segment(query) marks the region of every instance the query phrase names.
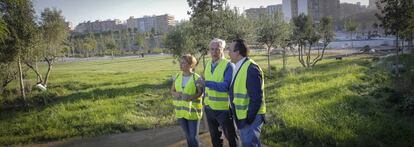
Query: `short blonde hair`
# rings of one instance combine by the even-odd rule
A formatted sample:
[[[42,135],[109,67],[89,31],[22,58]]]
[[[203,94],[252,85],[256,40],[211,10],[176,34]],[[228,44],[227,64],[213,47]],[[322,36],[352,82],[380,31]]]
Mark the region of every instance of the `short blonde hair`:
[[[211,40],[209,46],[210,46],[214,43],[218,43],[220,47],[220,49],[224,49],[226,44],[225,40],[224,40],[217,38],[213,38],[215,39]]]
[[[192,68],[194,68],[197,63],[197,61],[195,57],[190,54],[186,54],[182,56],[181,55],[181,59],[186,61],[187,63],[191,65]]]

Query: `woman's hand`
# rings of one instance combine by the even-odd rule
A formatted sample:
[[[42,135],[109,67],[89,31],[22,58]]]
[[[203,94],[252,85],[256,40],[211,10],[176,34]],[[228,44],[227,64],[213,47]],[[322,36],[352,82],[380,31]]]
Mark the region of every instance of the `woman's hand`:
[[[172,93],[174,98],[179,99],[184,95],[180,92],[174,92]]]

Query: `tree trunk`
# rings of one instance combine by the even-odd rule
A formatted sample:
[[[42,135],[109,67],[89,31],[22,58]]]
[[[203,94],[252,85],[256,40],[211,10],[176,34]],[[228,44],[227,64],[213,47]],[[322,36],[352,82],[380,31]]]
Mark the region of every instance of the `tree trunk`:
[[[316,58],[315,59],[312,64],[312,67],[316,65],[316,63],[322,60],[324,56],[324,53],[328,45],[329,44],[325,44],[322,50],[321,56],[319,56]]]
[[[38,58],[36,55],[35,60],[35,67],[36,71],[40,71],[38,69]],[[43,81],[43,80],[40,74],[36,74],[38,75],[37,78],[37,83],[42,83]]]
[[[283,64],[282,62],[283,66],[283,71],[286,71],[286,66],[287,62],[286,64],[287,60],[286,53],[286,48],[288,47],[284,47],[283,50],[283,55],[282,53],[283,59],[282,60]]]
[[[26,97],[24,87],[23,79],[23,75],[21,63],[21,58],[19,55],[17,63],[18,64],[19,78],[20,89],[21,95],[24,101],[25,104],[26,102]]]
[[[302,62],[301,57],[301,45],[299,45],[298,48],[298,59],[302,66],[305,67]]]
[[[202,58],[203,62],[203,71],[206,69],[205,56],[204,54]]]
[[[397,80],[399,77],[399,68],[398,70],[399,62],[399,36],[397,32],[396,39],[396,44],[397,42],[396,47],[396,61],[395,65],[396,63],[395,69]],[[397,82],[396,84],[398,84]]]
[[[16,77],[17,72],[13,73],[8,73],[6,78],[2,81],[2,85],[0,87],[0,94],[3,94],[5,90],[7,85],[13,81]]]
[[[355,48],[354,47],[353,42],[353,38],[352,40],[353,36],[352,38],[353,34],[353,32],[351,32],[351,49]]]
[[[269,45],[267,50],[268,52],[267,53],[268,67],[268,72],[269,76],[271,76],[271,72],[270,61],[270,51],[271,47]]]
[[[403,56],[404,52],[404,48],[405,38],[402,38],[401,41],[401,53]]]
[[[33,70],[31,71],[34,71],[37,77],[37,83],[42,83],[43,81],[41,74],[38,69],[37,66],[37,62],[34,68],[31,64],[30,64],[26,62],[25,61],[25,65],[31,69]]]
[[[413,44],[413,32],[411,32],[410,35],[409,47],[412,55],[414,55]]]
[[[71,48],[71,52],[72,50],[71,54],[72,52],[71,57],[74,57],[75,53],[75,48]]]
[[[51,59],[50,60],[45,58],[48,64],[48,69],[46,73],[45,78],[43,85],[43,86],[47,87],[48,79],[50,75],[50,73],[52,69],[55,58]]]
[[[300,45],[298,49],[299,53],[298,51],[299,56],[298,54],[299,61],[303,67],[306,67],[305,63],[303,59],[304,49],[305,45]]]
[[[309,47],[307,55],[306,64],[307,68],[311,67],[310,66],[311,50],[312,44],[309,44]]]

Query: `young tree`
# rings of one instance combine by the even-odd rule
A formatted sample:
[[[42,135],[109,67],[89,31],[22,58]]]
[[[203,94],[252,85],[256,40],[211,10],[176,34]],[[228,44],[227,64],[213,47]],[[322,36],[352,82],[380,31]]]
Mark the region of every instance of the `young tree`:
[[[315,66],[315,64],[323,59],[325,51],[330,42],[332,42],[333,39],[335,35],[333,28],[332,17],[323,17],[321,20],[320,24],[318,26],[318,35],[319,33],[321,40],[319,41],[323,43],[322,53],[318,47],[318,53],[317,55],[313,60],[311,64],[313,66]]]
[[[89,34],[89,36],[85,38],[82,42],[82,48],[85,52],[86,53],[86,57],[89,58],[89,53],[95,50],[96,50],[97,46],[97,42],[92,34]]]
[[[347,19],[349,20],[345,21],[345,25],[343,26],[345,26],[345,30],[349,33],[350,33],[351,44],[351,48],[353,48],[353,35],[356,31],[357,29],[357,25],[351,20],[353,19]]]
[[[381,26],[385,29],[387,30],[387,34],[395,35],[396,39],[396,54],[395,63],[396,67],[398,67],[399,63],[399,53],[400,49],[399,44],[399,39],[402,35],[401,33],[406,31],[406,30],[410,28],[410,21],[409,20],[412,16],[413,15],[409,12],[412,11],[413,5],[414,2],[409,0],[381,0],[377,2],[377,6],[380,11],[381,12],[376,14],[377,18],[381,21]],[[399,75],[400,77],[398,68],[396,68],[395,69],[397,80],[398,79]]]
[[[35,13],[33,7],[32,2],[28,0],[0,0],[1,10],[0,8],[1,13],[10,35],[4,42],[5,42],[4,52],[6,57],[12,61],[16,61],[17,63],[21,96],[23,97],[24,101],[26,101],[26,97],[24,89],[23,78],[22,63],[22,59],[27,52],[33,40],[36,29],[35,17],[34,15]]]
[[[407,16],[406,22],[405,22],[407,25],[404,30],[405,38],[408,43],[410,51],[411,54],[414,55],[413,43],[414,27],[414,2],[411,1],[411,3],[407,3],[405,8],[407,12],[405,13],[409,14]]]
[[[185,22],[177,26],[167,34],[163,41],[164,41],[164,43],[165,47],[171,50],[171,52],[175,58],[179,58],[183,55],[188,53],[192,54],[196,54],[198,50],[194,50],[195,46],[195,41],[192,35],[190,35],[192,28],[192,24],[189,22]]]
[[[274,47],[275,49],[288,39],[289,35],[288,34],[288,25],[283,19],[283,17],[281,13],[276,13],[272,15],[266,14],[261,15],[258,22],[257,23],[257,42],[264,44],[267,48],[267,54],[268,66],[269,76],[271,76],[270,60],[270,56],[271,48]]]
[[[253,21],[249,20],[245,15],[246,14],[240,14],[238,9],[237,8],[231,9],[230,7],[226,6],[224,10],[215,12],[215,17],[218,20],[222,21],[220,28],[222,28],[221,37],[222,38],[230,41],[238,38],[242,38],[248,42],[254,42],[253,37],[255,33],[254,30],[254,26],[255,28]]]
[[[114,51],[115,53],[118,47],[115,41],[112,37],[107,37],[105,40],[105,49],[108,53],[109,51],[113,60],[114,57]]]
[[[156,35],[155,29],[153,28],[151,28],[151,32],[150,30],[148,37],[149,35],[149,48],[152,49],[153,49],[158,47],[156,41],[155,37]]]
[[[187,12],[190,16],[190,21],[192,24],[192,29],[191,34],[194,38],[195,44],[195,49],[199,55],[198,59],[203,59],[203,68],[205,64],[205,60],[204,58],[207,54],[209,49],[208,46],[209,41],[214,37],[219,37],[222,32],[221,29],[223,21],[216,18],[214,14],[218,11],[222,11],[226,0],[187,0],[189,6],[191,10]]]
[[[64,18],[62,15],[60,10],[47,8],[41,13],[40,31],[42,40],[38,38],[39,42],[34,43],[32,49],[36,51],[34,51],[35,62],[36,66],[33,66],[32,62],[25,62],[26,65],[36,73],[38,80],[38,84],[42,84],[45,87],[47,87],[48,81],[54,64],[59,56],[64,56],[64,48],[66,47],[65,42],[69,36],[69,30],[67,26]],[[38,55],[39,52],[35,50],[41,50],[40,57],[46,62],[48,66],[47,70],[43,79],[38,68],[37,67],[37,63],[40,59]],[[43,45],[37,46],[34,44],[38,44],[43,40]]]
[[[136,33],[135,41],[136,39],[135,43],[138,48],[139,49],[144,50],[142,49],[148,48],[147,45],[145,38],[145,36],[141,33],[137,32],[139,33]]]
[[[311,59],[312,57],[311,50],[314,44],[318,42],[323,36],[322,41],[324,44],[324,49],[329,43],[333,37],[333,32],[331,25],[332,25],[331,21],[327,18],[322,19],[321,24],[319,24],[319,28],[315,28],[315,24],[313,24],[311,16],[300,15],[294,18],[293,21],[294,25],[292,39],[298,46],[298,59],[300,63],[301,63],[303,67],[310,68],[314,66],[318,61],[322,60],[323,56],[318,49],[318,54],[312,61]]]

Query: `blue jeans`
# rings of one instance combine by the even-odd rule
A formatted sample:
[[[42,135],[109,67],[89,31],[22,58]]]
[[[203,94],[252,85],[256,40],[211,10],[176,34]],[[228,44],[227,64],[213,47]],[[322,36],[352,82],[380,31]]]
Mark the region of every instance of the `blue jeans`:
[[[178,121],[184,132],[186,137],[187,143],[189,147],[199,147],[199,138],[198,140],[199,127],[200,121],[198,120],[188,120],[183,118],[179,118]]]
[[[264,122],[264,120],[263,115],[257,115],[255,119],[252,124],[248,125],[244,125],[243,128],[239,128],[240,134],[240,138],[243,147],[261,147],[260,138],[261,128]]]
[[[224,135],[227,139],[230,147],[237,147],[237,135],[235,129],[235,128],[232,117],[229,111],[223,110],[225,111],[215,110],[211,109],[208,105],[204,107],[206,117],[207,117],[208,126],[210,134],[213,147],[222,147],[223,145],[223,140],[221,139],[222,133],[219,129],[219,125],[222,128]]]

